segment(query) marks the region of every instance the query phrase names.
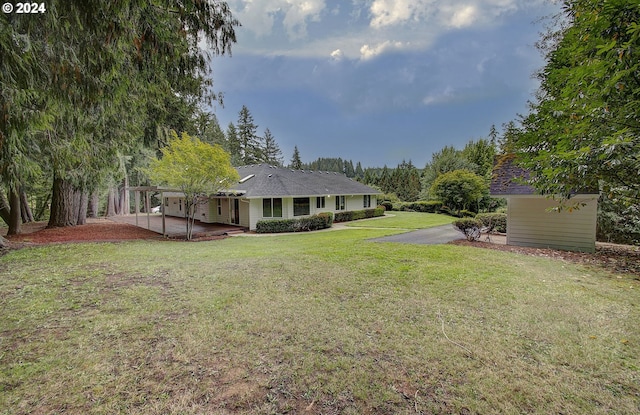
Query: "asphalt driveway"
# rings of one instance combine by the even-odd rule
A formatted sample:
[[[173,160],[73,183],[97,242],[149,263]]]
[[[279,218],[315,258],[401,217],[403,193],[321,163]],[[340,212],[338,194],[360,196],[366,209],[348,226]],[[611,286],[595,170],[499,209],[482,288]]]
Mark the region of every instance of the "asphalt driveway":
[[[452,224],[445,225],[424,229],[383,237],[371,239],[371,241],[378,242],[391,242],[413,244],[444,244],[456,240],[465,239],[464,235],[460,232],[454,229]]]

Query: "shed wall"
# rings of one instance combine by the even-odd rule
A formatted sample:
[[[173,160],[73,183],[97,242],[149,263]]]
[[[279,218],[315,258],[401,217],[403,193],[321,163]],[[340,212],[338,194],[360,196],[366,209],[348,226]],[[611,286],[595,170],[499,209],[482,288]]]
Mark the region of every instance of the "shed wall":
[[[597,204],[597,195],[580,195],[570,199],[576,203],[586,203],[586,205],[572,211],[565,210],[561,212],[551,211],[553,207],[557,206],[557,202],[542,196],[534,197],[520,197],[512,196],[508,198],[507,244],[511,245],[544,248],[549,248],[574,251],[595,252]]]

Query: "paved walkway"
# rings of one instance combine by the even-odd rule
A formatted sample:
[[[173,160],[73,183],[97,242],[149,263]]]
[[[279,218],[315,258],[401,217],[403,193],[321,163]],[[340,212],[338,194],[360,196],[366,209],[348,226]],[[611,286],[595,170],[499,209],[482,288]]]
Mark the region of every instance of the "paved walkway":
[[[114,222],[127,223],[162,234],[162,214],[151,214],[147,217],[146,213],[140,213],[137,218],[137,224],[135,215],[114,216],[108,218]],[[223,235],[229,233],[241,232],[246,229],[239,226],[223,224],[213,224],[203,223],[196,220],[193,226],[193,237],[197,237]],[[165,218],[165,230],[168,237],[173,238],[184,238],[186,235],[186,219],[167,216]]]
[[[405,233],[371,239],[371,241],[378,242],[390,242],[414,244],[444,244],[456,240],[465,239],[464,235],[453,228],[452,224],[445,225],[413,231]]]

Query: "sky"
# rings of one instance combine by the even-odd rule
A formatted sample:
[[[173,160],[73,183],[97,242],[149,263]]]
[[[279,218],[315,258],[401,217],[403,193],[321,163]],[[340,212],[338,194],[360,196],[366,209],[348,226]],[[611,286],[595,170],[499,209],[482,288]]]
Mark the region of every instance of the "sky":
[[[471,140],[487,137],[492,124],[502,131],[502,125],[527,112],[527,101],[531,100],[538,84],[532,75],[545,64],[535,45],[546,23],[540,19],[558,11],[558,6],[543,0],[226,0],[242,26],[236,29],[237,43],[232,46],[232,56],[215,56],[212,60],[213,89],[224,94],[223,106],[216,104],[213,109],[224,131],[230,122],[236,123],[243,104],[252,114],[261,136],[268,127],[281,149],[285,165],[289,163],[296,145],[303,162],[310,162],[320,157],[339,157],[362,163],[363,167],[393,167],[405,160],[421,168],[432,159],[432,154],[449,145],[460,149]]]

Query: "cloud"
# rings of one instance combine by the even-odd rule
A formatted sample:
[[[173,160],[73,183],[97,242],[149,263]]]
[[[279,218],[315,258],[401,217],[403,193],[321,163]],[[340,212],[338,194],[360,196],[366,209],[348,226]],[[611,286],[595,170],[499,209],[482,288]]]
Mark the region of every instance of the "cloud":
[[[406,0],[375,0],[371,6],[370,11],[372,18],[370,23],[371,27],[376,28],[403,23],[416,17],[425,6],[424,1]]]
[[[451,86],[447,86],[445,89],[440,92],[435,92],[427,95],[422,99],[422,103],[426,106],[435,105],[444,103],[451,102],[455,99],[455,90]]]
[[[230,0],[229,3],[236,16],[240,20],[244,27],[248,27],[251,32],[260,37],[272,34],[277,23],[281,23],[290,39],[297,39],[305,37],[307,33],[307,23],[311,21],[319,21],[323,10],[326,8],[325,0]],[[333,9],[333,14],[340,10]]]
[[[367,44],[364,45],[360,48],[361,60],[366,60],[371,59],[389,50],[396,49],[400,49],[404,46],[402,42],[392,42],[387,40],[372,47]]]
[[[473,24],[478,17],[478,11],[475,6],[471,5],[466,5],[468,6],[463,6],[455,10],[449,22],[449,25],[455,28],[461,28],[469,26]]]
[[[343,52],[339,49],[337,49],[332,52],[331,51],[330,57],[331,61],[335,61],[337,62],[341,61],[344,57],[344,56]]]

